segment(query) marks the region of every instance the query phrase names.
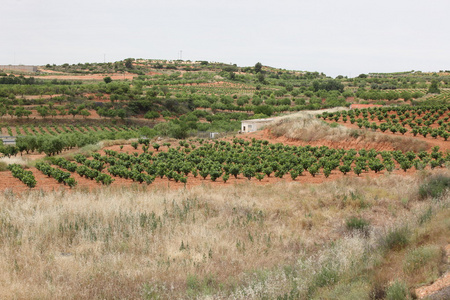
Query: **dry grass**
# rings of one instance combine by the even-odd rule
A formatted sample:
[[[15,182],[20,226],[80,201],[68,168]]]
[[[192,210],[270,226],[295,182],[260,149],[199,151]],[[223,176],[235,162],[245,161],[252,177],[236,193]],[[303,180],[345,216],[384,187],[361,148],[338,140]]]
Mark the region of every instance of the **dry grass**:
[[[127,299],[160,297],[165,298],[202,297],[247,299],[272,298],[290,291],[295,284],[298,295],[312,295],[354,269],[357,261],[363,260],[368,250],[373,248],[386,228],[413,217],[429,206],[428,202],[417,199],[418,183],[423,179],[419,176],[414,177],[387,175],[375,179],[365,178],[344,178],[335,182],[318,185],[306,185],[295,182],[261,186],[250,183],[219,188],[204,185],[187,190],[146,189],[138,185],[127,188],[102,188],[90,193],[81,189],[70,193],[63,191],[50,193],[30,192],[19,196],[6,192],[0,196],[0,298],[90,299],[113,298]],[[346,229],[345,220],[356,214],[371,222],[369,236],[364,237]],[[356,287],[361,291],[368,289],[367,283]],[[401,200],[406,198],[411,199],[406,207]]]
[[[29,162],[30,161],[22,156],[14,156],[12,157],[2,157],[0,158],[0,162],[6,164],[14,164],[27,165]]]
[[[356,141],[363,143],[368,143],[382,147],[389,145],[396,150],[407,151],[413,151],[417,152],[428,149],[429,145],[424,141],[408,137],[395,137],[377,132],[373,132],[361,129],[351,129],[340,125],[334,126],[318,119],[314,115],[307,113],[300,113],[288,116],[278,119],[267,127],[274,136],[278,137],[283,136],[289,139],[295,140],[299,140],[307,142],[323,140],[335,142]]]

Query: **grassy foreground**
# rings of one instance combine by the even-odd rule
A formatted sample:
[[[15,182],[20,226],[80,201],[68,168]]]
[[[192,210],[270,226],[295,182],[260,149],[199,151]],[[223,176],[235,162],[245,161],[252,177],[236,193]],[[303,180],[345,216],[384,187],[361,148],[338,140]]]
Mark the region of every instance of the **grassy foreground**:
[[[19,195],[7,192],[0,194],[0,299],[163,299],[184,298],[235,299],[307,299],[370,299],[381,298],[396,299],[395,295],[411,296],[413,287],[432,282],[443,272],[441,259],[442,247],[449,243],[450,222],[448,185],[450,172],[446,169],[433,171],[440,174],[418,173],[414,177],[387,175],[376,178],[344,178],[331,183],[310,185],[293,182],[261,186],[249,182],[242,185],[226,185],[219,189],[204,185],[190,189],[170,190],[136,185],[129,188],[103,188],[93,191],[77,189],[69,193],[63,191],[26,193]]]

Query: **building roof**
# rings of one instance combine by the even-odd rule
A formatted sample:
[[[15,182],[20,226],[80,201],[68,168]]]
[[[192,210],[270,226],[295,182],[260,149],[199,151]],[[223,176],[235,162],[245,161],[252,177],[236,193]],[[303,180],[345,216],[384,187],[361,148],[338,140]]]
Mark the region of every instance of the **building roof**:
[[[258,123],[269,122],[274,120],[274,118],[266,118],[264,119],[257,119],[243,120],[240,122],[249,122]]]

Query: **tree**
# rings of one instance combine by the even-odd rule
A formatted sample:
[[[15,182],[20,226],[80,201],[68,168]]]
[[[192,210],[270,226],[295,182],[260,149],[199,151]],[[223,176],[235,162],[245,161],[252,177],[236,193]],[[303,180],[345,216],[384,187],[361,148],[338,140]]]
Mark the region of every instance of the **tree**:
[[[260,73],[262,70],[262,64],[259,62],[258,61],[255,65],[254,69],[255,71],[255,73]]]
[[[265,81],[265,77],[263,73],[258,73],[257,76],[258,81],[262,83],[266,82]]]
[[[159,117],[159,113],[155,111],[148,111],[144,116],[144,118],[151,119],[155,119]]]
[[[73,117],[74,119],[75,117],[79,112],[76,108],[69,108],[69,109],[68,113],[72,115]]]
[[[271,106],[265,105],[261,105],[254,108],[254,113],[257,114],[263,114],[267,116],[271,116],[273,113],[273,107]]]
[[[132,58],[128,58],[126,59],[125,60],[125,67],[128,69],[133,69],[133,65],[132,63],[134,59]]]
[[[436,94],[440,94],[439,83],[436,79],[433,79],[431,82],[431,84],[429,88],[427,93]]]
[[[49,112],[48,107],[44,106],[41,106],[36,109],[40,116],[42,116],[42,118],[44,118],[49,115]]]
[[[106,84],[110,83],[111,81],[112,83],[112,78],[108,76],[106,77],[103,78],[103,79]]]
[[[25,136],[21,137],[17,137],[16,140],[16,146],[21,153],[25,150],[28,155],[30,153],[28,152],[33,152],[37,147],[36,137],[34,136]]]
[[[92,114],[86,109],[84,109],[80,111],[80,115],[82,115],[86,120],[86,117],[90,116]]]
[[[122,119],[122,120],[126,117],[126,113],[125,109],[121,108],[122,109],[117,109],[116,111],[116,115]]]
[[[9,157],[17,155],[18,152],[19,154],[19,150],[16,146],[12,145],[8,145],[6,146],[0,145],[0,153],[1,153],[5,156],[9,158]]]

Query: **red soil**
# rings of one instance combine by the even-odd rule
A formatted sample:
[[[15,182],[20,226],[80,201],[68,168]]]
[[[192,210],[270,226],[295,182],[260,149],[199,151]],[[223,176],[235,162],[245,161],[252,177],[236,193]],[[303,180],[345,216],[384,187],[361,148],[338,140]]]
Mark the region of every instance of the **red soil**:
[[[69,187],[58,183],[55,179],[47,177],[35,168],[30,168],[37,180],[37,184],[35,188],[30,189],[19,180],[13,177],[10,171],[0,172],[0,191],[11,190],[15,192],[23,192],[29,190],[38,190],[51,191],[61,189],[69,190]],[[180,182],[170,181],[165,178],[157,178],[149,187],[160,188],[165,187],[177,189],[186,187],[189,188],[199,185],[217,186],[239,184],[245,184],[250,181],[241,175],[235,178],[231,175],[229,179],[225,184],[220,177],[214,182],[210,180],[209,175],[205,180],[199,176],[195,177],[189,173],[186,185]],[[327,179],[321,172],[313,177],[306,171],[294,181],[296,182],[305,183],[315,183],[330,182],[345,176],[339,171],[335,169]],[[90,180],[82,177],[75,173],[71,173],[71,176],[75,178],[78,182],[77,189],[82,188],[92,189],[102,186],[94,180]],[[272,175],[259,181],[255,178],[251,178],[251,182],[264,185],[280,182],[292,182],[291,175],[287,174],[282,178],[277,178]],[[134,182],[130,179],[126,179],[114,177],[115,181],[110,185],[113,187],[140,185],[139,183]],[[389,172],[383,171],[378,173],[370,172],[364,172],[359,176],[360,178],[381,176]],[[407,172],[397,169],[390,174],[407,175],[411,175],[416,171],[410,168]],[[346,177],[357,177],[352,171],[346,175]]]
[[[383,105],[367,104],[351,104],[350,108],[353,109],[359,108],[358,109],[374,107],[382,107]]]
[[[387,143],[370,143],[357,139],[352,139],[340,141],[335,141],[323,140],[308,142],[289,139],[285,137],[273,137],[268,130],[264,130],[247,134],[237,136],[246,140],[250,140],[253,138],[261,140],[267,140],[271,143],[280,143],[288,145],[303,146],[309,145],[316,146],[326,146],[334,148],[352,149],[373,148],[379,151],[384,150],[395,150],[391,144]],[[238,184],[246,184],[249,180],[240,175],[236,178],[230,176],[229,180],[225,184],[220,177],[214,182],[209,179],[203,179],[199,176],[196,178],[190,174],[186,185],[182,183],[177,183],[172,180],[157,178],[151,186],[152,187],[189,188],[194,186],[203,184],[215,186]],[[304,183],[319,183],[332,181],[344,177],[358,177],[352,172],[345,175],[335,169],[327,179],[322,172],[313,177],[306,171],[294,181]],[[13,178],[10,172],[0,172],[0,191],[11,189],[18,192],[29,190],[26,186],[17,179]],[[68,189],[70,188],[58,183],[55,180],[47,177],[35,169],[31,169],[37,180],[37,186],[32,190],[37,190],[42,189],[48,191],[60,188]],[[450,142],[445,141],[441,138],[435,139],[430,137],[424,138],[421,136],[414,137],[411,133],[407,133],[406,136],[425,141],[432,146],[439,146],[442,152],[450,151]],[[94,181],[79,177],[79,175],[72,173],[72,175],[78,182],[77,188],[86,188],[90,189],[102,186]],[[272,177],[266,177],[260,181],[252,177],[251,181],[260,184],[269,184],[284,181],[292,181],[288,173],[281,179]],[[116,151],[132,153],[135,152],[142,153],[142,149],[140,146],[137,151],[129,145],[124,145],[122,149],[117,145],[104,148]],[[115,180],[112,184],[113,187],[136,185],[140,185],[129,179],[122,179],[115,176]],[[384,170],[378,173],[371,171],[361,174],[360,177],[371,177],[382,176],[388,172]],[[413,167],[406,172],[398,168],[391,173],[407,176],[416,172]],[[337,122],[351,128],[359,128],[356,124],[347,123]],[[167,151],[167,147],[161,147],[159,151]],[[2,128],[2,134],[7,134],[6,128]],[[392,135],[394,134],[387,132],[383,134]],[[402,136],[396,132],[395,136]],[[99,117],[94,115],[89,118]],[[176,147],[178,144],[171,143]],[[100,154],[104,155],[103,149]],[[75,118],[82,118],[80,115]],[[73,116],[66,116],[65,118],[71,117]]]
[[[186,184],[166,179],[156,178],[154,182],[148,187],[153,188],[168,188],[172,189],[189,188],[199,185],[218,186],[240,184],[246,184],[250,181],[241,174],[235,179],[232,175],[226,183],[219,177],[214,183],[208,176],[205,180],[199,176],[195,177],[190,173]],[[285,138],[274,138],[266,131],[261,131],[253,133],[239,136],[247,140],[254,138],[267,140],[272,143],[281,143],[289,145],[293,145],[302,146],[306,145],[335,147],[348,149],[352,148],[356,149],[367,148],[371,145],[356,142],[352,143],[348,141],[335,142],[325,141],[318,141],[311,143],[289,140]],[[334,170],[327,179],[322,172],[313,177],[306,171],[294,181],[296,182],[305,183],[315,183],[330,182],[343,177],[359,177],[352,172],[344,175],[338,170]],[[70,188],[56,182],[56,180],[49,178],[36,169],[31,167],[31,170],[35,176],[37,183],[36,187],[30,190],[39,190],[50,191],[63,188],[69,191]],[[8,189],[18,192],[23,192],[29,190],[26,186],[17,179],[13,177],[9,171],[4,172],[0,172],[0,191],[4,191]],[[80,177],[77,173],[72,173],[72,175],[78,182],[76,189],[93,189],[98,188],[102,185],[95,181]],[[289,174],[285,174],[283,178],[270,177],[266,177],[260,181],[255,178],[251,178],[251,182],[264,185],[280,182],[289,182],[293,181]],[[117,177],[112,177],[116,180],[110,185],[114,187],[141,185],[129,179],[125,179]],[[133,152],[142,153],[141,147],[136,150],[130,145],[124,145],[122,150],[118,145],[103,148],[120,152],[133,153]],[[389,173],[385,170],[378,173],[371,171],[362,173],[359,178],[383,176]],[[391,174],[404,175],[413,175],[416,171],[413,167],[405,172],[397,167]],[[377,150],[394,150],[388,145],[374,145]],[[167,151],[167,147],[161,147],[158,151]],[[104,156],[104,149],[98,152]],[[171,146],[178,146],[174,144]]]

